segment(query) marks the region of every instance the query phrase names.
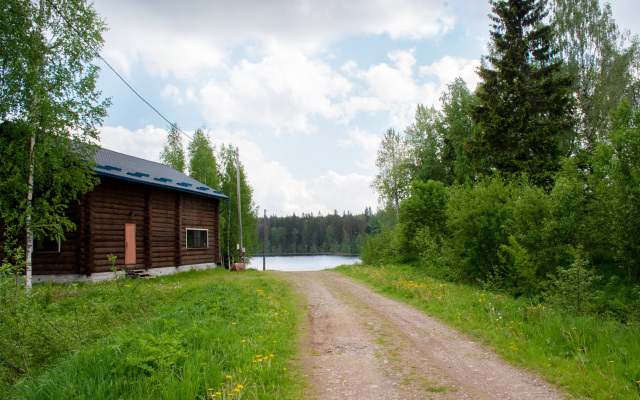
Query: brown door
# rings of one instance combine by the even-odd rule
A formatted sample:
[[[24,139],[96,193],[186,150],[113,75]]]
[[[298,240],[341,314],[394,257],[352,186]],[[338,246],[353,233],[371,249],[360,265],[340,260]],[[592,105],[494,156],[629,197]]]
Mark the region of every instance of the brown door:
[[[136,265],[136,242],[135,238],[136,224],[131,224],[127,223],[125,226],[125,250],[124,265]]]

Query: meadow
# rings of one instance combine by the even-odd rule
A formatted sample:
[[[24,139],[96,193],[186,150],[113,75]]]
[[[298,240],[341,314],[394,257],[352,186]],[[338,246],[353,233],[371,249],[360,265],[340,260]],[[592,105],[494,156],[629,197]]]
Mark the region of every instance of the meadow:
[[[4,283],[3,300],[13,305],[2,312],[2,328],[6,333],[2,349],[2,397],[17,399],[240,399],[271,399],[288,398],[301,390],[302,384],[292,365],[297,351],[298,303],[288,284],[274,275],[251,271],[239,274],[218,269],[185,273],[149,280],[120,280],[98,283],[36,285],[30,296],[11,295],[10,284]]]
[[[408,303],[440,319],[449,325],[480,340],[510,362],[531,369],[577,398],[602,399],[640,399],[640,328],[632,322],[623,323],[598,316],[574,316],[543,304],[533,303],[525,297],[514,298],[468,286],[435,280],[417,269],[405,266],[390,266],[375,267],[358,265],[338,267],[338,271],[367,284],[386,295]]]

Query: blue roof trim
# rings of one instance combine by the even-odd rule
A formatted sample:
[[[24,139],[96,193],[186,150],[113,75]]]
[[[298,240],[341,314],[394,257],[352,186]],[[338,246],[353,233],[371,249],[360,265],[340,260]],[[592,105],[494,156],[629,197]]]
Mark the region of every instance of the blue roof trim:
[[[122,169],[120,168],[108,165],[98,165],[94,168],[104,169],[108,171],[122,171]]]
[[[94,169],[95,173],[99,176],[105,176],[146,185],[168,189],[201,196],[223,200],[228,200],[229,197],[218,191],[200,182],[169,166],[135,157],[130,156],[105,149],[100,149],[96,154],[94,160],[97,165]]]
[[[131,173],[133,172],[127,172],[127,175],[130,175],[136,177],[148,177],[151,175],[143,173],[139,172]]]

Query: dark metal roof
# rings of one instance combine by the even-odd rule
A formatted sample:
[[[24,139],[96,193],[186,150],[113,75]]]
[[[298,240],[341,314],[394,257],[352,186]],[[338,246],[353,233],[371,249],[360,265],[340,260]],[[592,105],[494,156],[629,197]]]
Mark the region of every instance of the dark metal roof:
[[[98,176],[106,176],[129,181],[170,189],[202,196],[215,198],[223,200],[229,200],[228,196],[200,182],[169,166],[159,163],[138,158],[102,148],[96,153],[95,158],[96,165],[94,170]]]

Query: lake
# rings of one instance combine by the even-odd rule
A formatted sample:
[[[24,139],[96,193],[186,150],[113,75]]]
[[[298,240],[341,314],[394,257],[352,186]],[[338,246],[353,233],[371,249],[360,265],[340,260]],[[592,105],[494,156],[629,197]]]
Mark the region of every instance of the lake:
[[[307,255],[303,256],[266,256],[266,270],[293,271],[315,271],[332,268],[345,264],[353,264],[361,262],[359,256],[317,255]],[[250,265],[247,267],[261,270],[263,267],[263,257],[249,257]]]

